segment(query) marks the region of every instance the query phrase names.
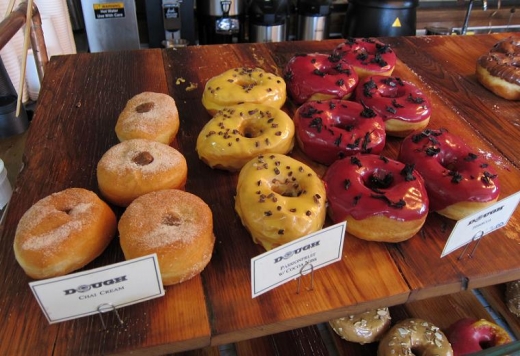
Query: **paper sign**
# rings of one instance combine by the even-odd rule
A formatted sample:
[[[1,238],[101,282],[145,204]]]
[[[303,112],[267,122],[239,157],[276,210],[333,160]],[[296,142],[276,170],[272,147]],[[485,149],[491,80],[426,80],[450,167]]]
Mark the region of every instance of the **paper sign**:
[[[450,235],[442,253],[441,258],[463,246],[471,242],[479,239],[493,231],[506,225],[517,206],[520,199],[520,191],[510,196],[501,200],[489,207],[458,221]]]
[[[311,264],[313,270],[326,266],[341,259],[346,228],[346,221],[290,242],[256,257],[251,260],[252,280],[252,297],[254,298],[270,290],[298,277],[302,274],[307,274],[308,269],[305,269],[305,273],[302,273],[302,268]]]
[[[155,254],[91,270],[54,278],[32,282],[29,285],[45,315],[51,324],[99,313],[99,308],[108,305],[118,308],[163,296],[164,292],[156,254]]]

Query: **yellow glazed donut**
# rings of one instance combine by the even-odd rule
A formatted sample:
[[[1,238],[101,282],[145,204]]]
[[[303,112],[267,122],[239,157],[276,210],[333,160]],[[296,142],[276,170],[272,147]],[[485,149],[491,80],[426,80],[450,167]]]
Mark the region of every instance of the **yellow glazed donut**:
[[[118,118],[115,128],[116,135],[120,141],[138,138],[148,139],[160,142],[166,144],[170,144],[174,139],[178,131],[180,125],[178,112],[175,101],[171,96],[162,93],[148,92],[143,92],[136,95],[129,100]]]
[[[381,340],[378,346],[378,356],[412,355],[425,356],[433,356],[438,355],[449,356],[453,356],[453,351],[451,345],[446,337],[438,327],[424,320],[415,318],[402,320],[392,327],[384,336]]]
[[[202,98],[202,102],[207,111],[212,115],[222,108],[243,103],[253,103],[264,104],[278,109],[282,107],[286,100],[286,85],[282,77],[267,72],[260,68],[251,68],[244,67],[240,68],[234,68],[212,78],[206,83]]]
[[[235,208],[243,223],[252,236],[254,242],[262,245],[265,249],[269,250],[319,230],[324,224],[326,213],[326,194],[323,182],[310,167],[288,156],[280,154],[259,155],[247,163],[241,170],[238,178]]]
[[[259,104],[248,103],[222,109],[206,124],[199,134],[196,145],[199,158],[211,167],[231,171],[238,171],[249,161],[260,154],[269,153],[288,153],[294,147],[294,134],[295,128],[292,119],[282,110]]]
[[[354,342],[362,344],[371,343],[379,340],[390,327],[391,319],[388,308],[378,308],[336,319],[328,321],[333,330],[342,338],[347,341]]]

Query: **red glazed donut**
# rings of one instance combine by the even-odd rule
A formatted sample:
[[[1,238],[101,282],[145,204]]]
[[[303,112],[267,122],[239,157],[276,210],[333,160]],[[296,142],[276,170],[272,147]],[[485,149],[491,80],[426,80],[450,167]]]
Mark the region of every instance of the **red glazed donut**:
[[[358,76],[351,66],[338,60],[338,58],[324,54],[315,53],[313,54],[299,54],[290,59],[284,69],[284,77],[289,95],[296,104],[301,104],[307,101],[314,100],[341,99],[349,99],[359,81]]]
[[[454,356],[468,355],[489,348],[509,343],[513,341],[505,329],[496,324],[483,319],[463,318],[450,325],[446,331],[446,335],[453,348]]]
[[[496,171],[480,156],[474,153],[464,142],[461,138],[451,134],[445,129],[429,129],[413,133],[404,139],[400,147],[399,160],[408,164],[413,164],[425,180],[430,202],[430,210],[438,213],[451,219],[458,220],[490,205],[497,201],[499,194],[499,182]]]
[[[333,51],[333,56],[339,57],[344,61],[352,66],[357,73],[360,79],[370,75],[379,75],[390,76],[395,68],[396,62],[396,54],[388,45],[374,38],[349,38],[343,43],[337,46]]]
[[[293,119],[296,129],[296,134],[298,143],[303,152],[311,159],[325,165],[329,165],[339,159],[359,153],[372,153],[377,154],[381,152],[385,145],[386,135],[382,118],[372,110],[364,107],[358,103],[350,101],[334,100],[307,102],[298,108]]]
[[[427,125],[429,121],[431,113],[431,105],[429,99],[413,83],[402,80],[396,77],[374,76],[370,76],[361,81],[356,90],[356,100],[366,106],[371,108],[381,116],[384,120],[387,134],[399,137],[404,137],[414,131],[424,129]]]
[[[328,169],[324,178],[329,206],[328,214],[335,223],[347,220],[347,232],[359,238],[370,241],[397,242],[407,240],[416,234],[425,222],[428,212],[428,199],[423,180],[417,171],[412,166],[381,156],[369,154],[365,155],[357,155],[334,162]]]

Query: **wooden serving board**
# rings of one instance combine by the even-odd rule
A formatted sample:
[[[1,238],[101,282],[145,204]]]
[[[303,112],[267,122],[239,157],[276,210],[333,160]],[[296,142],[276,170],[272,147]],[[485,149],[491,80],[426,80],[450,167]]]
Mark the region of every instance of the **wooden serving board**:
[[[296,282],[287,284],[256,298],[251,298],[250,259],[265,251],[253,242],[234,211],[234,197],[237,174],[211,169],[198,159],[195,144],[198,134],[209,118],[201,103],[202,91],[208,79],[230,68],[242,66],[257,66],[279,74],[287,61],[296,53],[330,52],[340,41],[198,46],[178,49],[113,52],[53,57],[47,69],[36,112],[28,133],[24,158],[25,166],[18,178],[0,247],[0,268],[5,279],[0,294],[0,308],[6,327],[0,330],[0,339],[12,341],[0,344],[0,354],[124,354],[162,354],[233,342],[299,328],[370,308],[397,305],[413,300],[449,294],[468,288],[493,284],[520,278],[520,264],[515,257],[520,250],[516,236],[519,214],[515,213],[509,225],[483,238],[474,258],[457,261],[457,254],[439,258],[454,223],[431,213],[420,234],[401,244],[370,243],[347,235],[341,261],[315,272],[313,290],[296,293]],[[175,98],[180,113],[181,129],[173,145],[184,154],[188,163],[187,190],[199,196],[209,204],[214,214],[216,245],[212,260],[203,273],[189,282],[166,288],[166,296],[122,309],[124,326],[116,326],[114,316],[108,316],[110,329],[103,331],[98,315],[50,326],[46,322],[27,285],[29,280],[15,261],[11,247],[18,220],[31,205],[48,194],[70,187],[83,187],[99,193],[95,171],[97,163],[106,150],[118,143],[114,130],[116,119],[129,98],[143,91],[167,92]],[[431,95],[434,109],[430,127],[446,127],[492,158],[503,156],[494,144],[501,136],[492,139],[471,125],[465,113],[449,102],[443,92],[432,87],[437,72],[420,74],[408,65],[407,59],[400,56],[395,74],[415,83]],[[520,190],[519,171],[510,161],[500,159],[497,165],[502,185],[502,195],[506,196]],[[86,269],[123,261],[117,236],[107,250]],[[390,137],[384,154],[395,159],[401,140]],[[284,108],[291,116],[295,109],[289,100]],[[402,38],[403,51],[414,44]],[[307,159],[296,149],[293,154],[303,160]],[[326,167],[313,164],[318,172],[324,172]],[[114,207],[119,217],[123,209]],[[518,148],[516,140],[508,144]],[[440,67],[445,61],[438,59]]]

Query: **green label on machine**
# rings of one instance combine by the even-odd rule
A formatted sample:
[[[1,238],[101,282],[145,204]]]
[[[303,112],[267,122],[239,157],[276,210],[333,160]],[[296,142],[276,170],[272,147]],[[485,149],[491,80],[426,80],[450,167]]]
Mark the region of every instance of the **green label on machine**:
[[[94,11],[96,19],[104,19],[121,18],[125,17],[125,11],[123,3],[104,3],[102,4],[93,4]]]

